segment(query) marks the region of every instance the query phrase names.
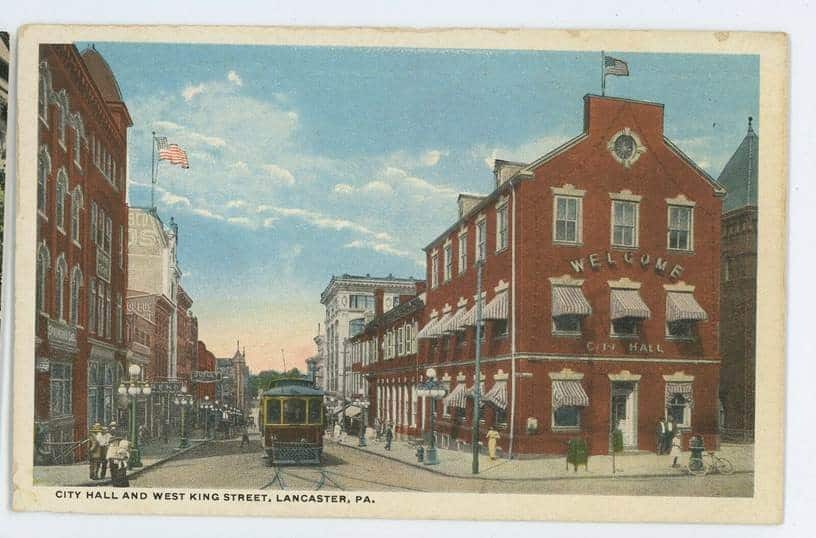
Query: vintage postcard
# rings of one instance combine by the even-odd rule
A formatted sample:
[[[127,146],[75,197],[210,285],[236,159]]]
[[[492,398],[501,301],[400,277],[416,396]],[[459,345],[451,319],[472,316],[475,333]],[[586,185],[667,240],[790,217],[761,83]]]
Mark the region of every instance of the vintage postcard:
[[[14,508],[33,511],[264,516],[774,523],[782,519],[788,76],[788,40],[783,34],[739,33],[449,29],[300,28],[28,26],[20,32],[14,384]]]

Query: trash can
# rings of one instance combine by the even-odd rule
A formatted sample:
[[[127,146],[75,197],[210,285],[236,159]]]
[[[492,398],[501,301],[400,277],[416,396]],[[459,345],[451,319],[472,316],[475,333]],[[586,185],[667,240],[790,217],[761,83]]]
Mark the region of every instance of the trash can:
[[[689,446],[690,454],[688,468],[693,471],[700,471],[704,469],[703,458],[703,454],[705,450],[703,439],[700,435],[693,435],[689,441]]]
[[[416,451],[416,457],[418,462],[420,463],[424,462],[424,457],[425,451],[424,446],[420,445],[418,445]]]

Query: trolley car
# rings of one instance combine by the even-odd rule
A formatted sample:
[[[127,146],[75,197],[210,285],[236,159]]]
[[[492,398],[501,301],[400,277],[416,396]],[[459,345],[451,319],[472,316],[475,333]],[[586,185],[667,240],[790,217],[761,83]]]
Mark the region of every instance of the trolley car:
[[[322,455],[324,424],[324,392],[315,386],[309,378],[282,378],[272,382],[267,390],[262,393],[259,409],[259,426],[263,432],[262,441],[268,464],[272,465],[289,464],[320,464]]]

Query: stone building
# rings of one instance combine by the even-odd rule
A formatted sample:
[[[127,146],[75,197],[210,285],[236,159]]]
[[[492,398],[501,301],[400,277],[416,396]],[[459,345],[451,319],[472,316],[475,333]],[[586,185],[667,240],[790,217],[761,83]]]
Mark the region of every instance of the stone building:
[[[101,54],[92,47],[80,52],[74,45],[45,45],[40,48],[38,112],[39,121],[37,225],[35,426],[43,446],[39,448],[49,456],[38,461],[64,462],[83,454],[75,443],[86,438],[89,424],[112,421],[117,415],[116,387],[127,365],[128,351],[125,345],[123,310],[128,278],[128,247],[126,195],[127,129],[133,124],[113,73]]]
[[[721,232],[721,311],[723,315],[720,330],[720,342],[722,361],[720,388],[721,412],[721,432],[727,439],[748,441],[753,439],[755,402],[755,366],[757,273],[758,171],[758,137],[749,118],[748,130],[743,140],[717,179],[728,190],[723,205]]]

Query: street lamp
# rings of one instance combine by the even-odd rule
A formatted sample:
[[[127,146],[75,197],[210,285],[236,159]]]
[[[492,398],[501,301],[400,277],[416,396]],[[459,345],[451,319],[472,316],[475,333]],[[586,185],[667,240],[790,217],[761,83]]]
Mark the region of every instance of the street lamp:
[[[364,389],[360,388],[359,391],[360,398],[356,404],[361,408],[361,416],[359,440],[358,447],[367,447],[365,435],[368,419],[367,415],[370,402],[364,398]]]
[[[208,427],[210,419],[210,411],[213,405],[210,401],[209,395],[205,395],[203,401],[199,403],[199,409],[203,410],[204,420],[204,438],[207,439],[208,437]]]
[[[435,434],[436,400],[444,397],[447,392],[445,385],[436,379],[436,372],[434,368],[428,368],[426,372],[427,381],[417,385],[417,395],[420,397],[429,397],[431,400],[430,431],[430,445],[424,463],[427,465],[434,465],[438,464]]]
[[[137,413],[136,407],[139,396],[149,396],[151,392],[150,384],[140,380],[141,368],[136,364],[131,364],[128,369],[130,379],[121,383],[118,389],[118,393],[130,401],[129,412],[129,428],[130,454],[128,465],[131,468],[137,468],[142,467],[141,454],[138,442]]]
[[[185,426],[185,416],[186,408],[193,405],[193,396],[187,393],[187,387],[183,384],[181,387],[181,392],[176,394],[173,401],[175,405],[180,407],[181,424],[180,425],[180,440],[179,449],[183,449],[189,447],[189,440],[186,435]]]

